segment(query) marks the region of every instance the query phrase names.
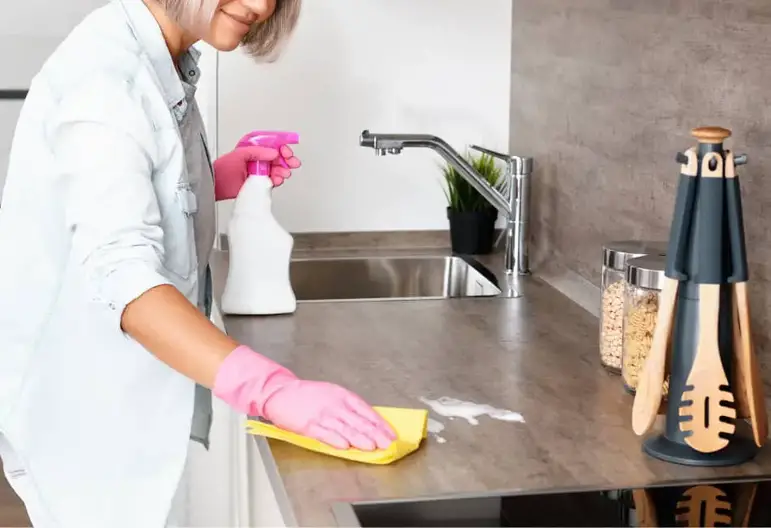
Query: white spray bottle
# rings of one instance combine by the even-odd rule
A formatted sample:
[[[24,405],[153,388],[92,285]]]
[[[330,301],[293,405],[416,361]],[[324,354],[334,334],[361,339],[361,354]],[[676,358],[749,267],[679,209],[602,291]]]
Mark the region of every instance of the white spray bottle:
[[[294,238],[277,222],[272,213],[272,202],[271,197],[273,185],[269,175],[271,162],[251,162],[248,167],[249,176],[236,197],[234,208],[228,227],[229,257],[229,271],[221,303],[221,311],[226,314],[241,315],[261,315],[293,313],[296,309],[296,299],[290,280],[289,269]],[[291,132],[257,131],[246,135],[239,142],[236,148],[257,145],[279,149],[282,145],[299,143],[299,134]]]

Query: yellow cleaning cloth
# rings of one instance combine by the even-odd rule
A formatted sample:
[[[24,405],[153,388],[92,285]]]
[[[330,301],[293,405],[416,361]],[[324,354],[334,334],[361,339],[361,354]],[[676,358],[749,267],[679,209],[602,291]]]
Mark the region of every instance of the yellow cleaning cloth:
[[[373,407],[377,412],[389,423],[397,434],[397,438],[388,448],[369,452],[351,448],[343,450],[332,447],[317,440],[284,430],[272,425],[254,420],[247,420],[247,432],[251,434],[276,439],[316,452],[340,458],[363,463],[383,465],[391,463],[404,457],[418,449],[422,441],[427,435],[428,410],[419,409],[410,409],[386,407]]]

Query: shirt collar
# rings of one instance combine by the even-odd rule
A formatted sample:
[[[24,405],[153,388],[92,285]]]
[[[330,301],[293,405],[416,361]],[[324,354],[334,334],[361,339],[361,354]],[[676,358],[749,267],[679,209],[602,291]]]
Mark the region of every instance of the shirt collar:
[[[189,85],[187,92],[193,92],[200,76],[198,65],[201,52],[192,47],[181,56],[179,62],[180,71],[178,72],[167,46],[159,25],[154,17],[142,0],[117,0],[123,8],[127,22],[144,53],[149,60],[159,81],[169,108],[178,112],[183,116],[187,108],[185,84]]]

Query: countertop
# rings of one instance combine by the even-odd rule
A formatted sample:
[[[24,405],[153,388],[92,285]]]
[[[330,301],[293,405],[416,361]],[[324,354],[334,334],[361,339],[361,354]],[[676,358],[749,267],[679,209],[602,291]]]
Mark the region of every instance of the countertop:
[[[423,497],[440,495],[598,486],[623,487],[701,478],[771,474],[771,454],[764,448],[754,461],[738,467],[717,469],[681,467],[651,459],[641,452],[641,439],[631,431],[631,396],[625,393],[619,377],[606,374],[598,362],[598,319],[537,277],[526,277],[521,284],[524,296],[516,299],[478,299],[320,303],[301,303],[292,316],[250,317],[224,317],[225,330],[236,339],[287,366],[301,376],[341,383],[375,405],[426,407],[421,399],[455,398],[521,413],[525,423],[505,422],[482,416],[476,426],[461,418],[450,419],[431,413],[432,418],[444,424],[443,443],[431,435],[419,451],[390,466],[365,466],[311,453],[280,442],[267,443],[279,496],[300,526],[328,526],[336,524],[330,506],[333,502]],[[227,271],[227,252],[214,256],[215,289],[220,292]]]

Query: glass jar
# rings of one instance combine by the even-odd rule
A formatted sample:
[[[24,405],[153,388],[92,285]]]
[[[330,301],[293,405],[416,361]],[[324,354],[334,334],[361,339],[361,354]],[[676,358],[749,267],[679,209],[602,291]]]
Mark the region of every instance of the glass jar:
[[[599,344],[601,364],[609,371],[617,374],[621,372],[622,364],[623,340],[623,309],[624,305],[626,264],[628,260],[652,254],[663,255],[666,251],[666,242],[648,241],[617,241],[606,244],[603,248],[603,260],[601,284],[600,340]]]
[[[622,377],[624,386],[628,392],[634,394],[646,359],[650,350],[657,321],[661,289],[666,263],[666,257],[662,255],[649,255],[628,260],[627,264],[624,306],[624,327]],[[668,388],[668,380],[664,380],[663,395],[666,396]]]

